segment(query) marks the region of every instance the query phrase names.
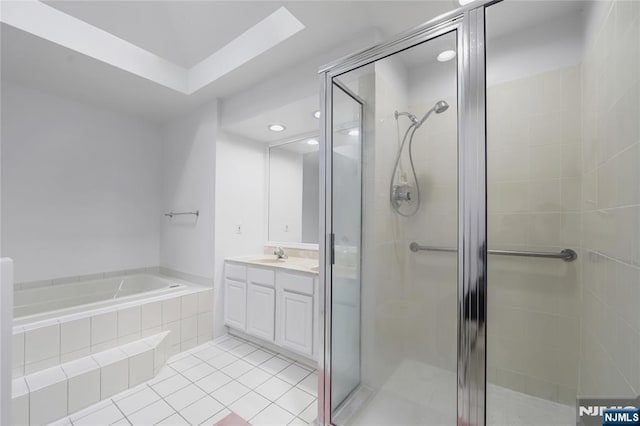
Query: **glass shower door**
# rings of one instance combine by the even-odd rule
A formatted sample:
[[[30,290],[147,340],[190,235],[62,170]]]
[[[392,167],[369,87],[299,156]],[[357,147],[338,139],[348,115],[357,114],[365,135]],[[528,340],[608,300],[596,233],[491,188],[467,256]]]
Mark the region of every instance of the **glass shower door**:
[[[329,130],[331,145],[331,230],[333,237],[330,319],[331,423],[337,425],[427,425],[456,424],[457,382],[458,182],[458,31],[450,30],[403,50],[337,76],[331,80],[331,122]]]
[[[333,189],[334,209],[339,215],[333,224],[334,246],[332,276],[332,323],[338,325],[332,329],[332,347],[336,349],[332,354],[332,409],[334,409],[354,391],[360,382],[360,290],[361,220],[362,152],[362,104],[357,96],[346,87],[334,84],[333,89],[334,111],[333,134],[333,180],[338,183]]]

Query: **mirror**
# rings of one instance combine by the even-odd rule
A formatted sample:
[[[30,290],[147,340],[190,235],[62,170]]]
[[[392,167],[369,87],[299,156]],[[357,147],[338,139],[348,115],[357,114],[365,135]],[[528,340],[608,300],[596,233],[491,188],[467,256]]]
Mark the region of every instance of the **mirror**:
[[[268,219],[268,239],[272,242],[318,244],[319,222],[319,155],[318,134],[301,139],[269,146],[269,196]]]

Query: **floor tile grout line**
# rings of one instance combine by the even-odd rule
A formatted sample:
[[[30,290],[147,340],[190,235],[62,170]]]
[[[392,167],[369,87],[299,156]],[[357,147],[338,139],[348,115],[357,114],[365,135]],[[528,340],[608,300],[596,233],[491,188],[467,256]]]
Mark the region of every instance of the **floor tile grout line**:
[[[168,405],[178,412],[194,404],[202,399],[207,398],[205,397],[210,396],[204,391],[198,387],[196,388],[204,392],[204,395],[194,401],[191,402],[184,407],[180,409],[177,408],[173,405],[169,401],[165,399]],[[180,389],[182,390],[187,388],[188,386],[187,387]],[[194,385],[193,382],[192,385]],[[176,393],[172,394],[173,395]]]
[[[292,413],[291,411],[284,407],[280,405],[275,402],[272,402],[280,408],[293,415],[295,417],[293,418],[298,418],[301,413],[305,410],[312,404],[316,402],[316,400],[314,400],[302,410],[297,414]]]
[[[315,403],[316,405],[317,403],[317,398],[316,398],[299,413],[299,414],[295,416],[298,417],[311,406]],[[302,420],[306,422],[306,420],[302,419]],[[309,423],[308,421],[307,423]],[[317,416],[316,417],[317,419]]]
[[[199,389],[205,392],[205,396],[202,397],[182,409],[184,409],[194,404],[198,401],[208,396],[216,401],[221,404],[223,408],[209,417],[212,417],[223,409],[228,409],[226,410],[233,411],[227,405],[220,401],[212,395],[212,393],[223,387],[236,380],[226,374],[219,369],[215,368],[215,367],[211,366],[215,370],[210,375],[216,372],[219,372],[232,380],[210,392],[208,392],[197,385],[197,383],[184,376],[182,373],[176,370],[177,374],[183,376],[187,380],[193,385],[194,385]],[[245,394],[233,401],[232,401],[230,405],[237,401],[238,399],[247,394]],[[189,423],[182,415],[179,410],[178,413],[183,419]],[[173,408],[167,400],[166,402]],[[185,386],[179,390],[186,388]],[[167,395],[168,396],[172,395],[174,393]],[[162,400],[164,398],[161,396]],[[202,362],[205,363],[207,362]],[[209,376],[204,376],[207,377]]]
[[[142,407],[137,409],[129,414],[130,415],[134,414],[151,405],[157,402],[159,400],[155,400]],[[116,407],[119,411],[121,411],[128,421],[128,415],[124,413],[118,405],[118,402],[112,399],[111,400],[112,402]],[[132,394],[122,398],[118,401],[123,401],[143,391],[145,389],[141,389],[140,391],[132,393]],[[152,389],[150,385],[146,384],[145,385],[147,389],[149,389],[161,398],[162,398],[159,394]]]
[[[174,408],[169,402],[165,400],[165,398],[161,395],[154,389],[150,386],[149,386],[153,392],[157,394],[163,402],[169,406],[175,412],[155,423],[154,424],[154,425],[159,423],[174,415],[174,414],[178,414],[188,425],[190,423],[181,415],[180,411],[174,409]],[[157,402],[156,400],[154,403]]]
[[[311,396],[317,399],[317,396],[297,386],[292,386],[295,388],[302,391]]]
[[[108,407],[107,401],[112,404],[114,404],[112,399],[113,398],[109,397],[83,409],[77,411],[77,412],[67,415],[66,418],[68,418],[70,423],[75,424],[71,416],[90,408],[96,408],[89,411],[82,416],[77,418],[76,421],[80,422],[80,420],[89,416]],[[101,404],[106,404],[101,407],[94,407]]]
[[[270,403],[265,407],[257,413],[252,417],[251,418],[246,420],[249,423],[256,417],[265,410],[272,405],[276,405],[276,406],[278,405],[274,403],[276,402],[270,401]],[[266,400],[266,397],[265,398]],[[295,419],[295,416],[294,417]]]
[[[224,375],[230,379],[229,381],[213,390],[214,391],[209,392],[201,387],[201,385],[198,385],[197,382],[193,383],[195,385],[209,395],[217,390],[221,388],[229,383],[234,380],[233,378],[227,375],[219,370],[217,370],[212,373],[198,380],[199,381],[205,379],[205,378],[210,376],[217,372],[219,372]]]
[[[198,426],[206,423],[211,419],[216,416],[221,412],[225,410],[232,412],[227,407],[223,405],[223,408],[219,410],[215,413],[201,422]]]
[[[120,408],[112,398],[111,401],[114,406],[115,406],[118,411],[122,414],[124,419],[131,425],[131,423],[126,415]]]

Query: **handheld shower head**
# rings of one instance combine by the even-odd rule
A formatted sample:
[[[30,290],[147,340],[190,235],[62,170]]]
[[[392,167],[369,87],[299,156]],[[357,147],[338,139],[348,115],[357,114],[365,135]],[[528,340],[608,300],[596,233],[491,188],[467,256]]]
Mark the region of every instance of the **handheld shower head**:
[[[445,101],[443,100],[441,100],[437,102],[433,108],[436,113],[439,114],[445,111],[449,108],[449,104]]]
[[[416,124],[416,128],[419,128],[434,111],[437,115],[445,111],[449,108],[449,104],[445,101],[441,100],[437,102],[436,103]]]
[[[408,112],[401,112],[395,111],[394,115],[398,126],[398,139],[399,147],[390,182],[390,200],[392,208],[400,215],[406,217],[412,216],[417,212],[420,207],[420,188],[413,161],[412,147],[414,134],[420,126],[424,123],[431,113],[439,114],[447,110],[450,106],[444,100],[440,100],[419,120],[412,114]],[[415,191],[413,191],[413,186],[407,182],[394,184],[400,163],[401,157],[407,138],[409,146],[408,150],[409,158],[413,180],[415,184]],[[401,143],[398,119],[401,116],[406,116],[410,119],[411,123],[406,130]],[[400,207],[405,204],[411,204],[412,210],[408,212],[401,211]]]

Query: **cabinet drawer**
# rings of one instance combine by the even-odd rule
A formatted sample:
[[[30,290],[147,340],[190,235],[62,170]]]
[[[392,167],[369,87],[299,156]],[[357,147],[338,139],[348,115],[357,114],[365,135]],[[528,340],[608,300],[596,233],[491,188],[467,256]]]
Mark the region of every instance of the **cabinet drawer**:
[[[276,278],[278,288],[289,291],[301,294],[313,295],[314,290],[313,277],[305,275],[288,273],[286,272],[278,272]]]
[[[225,265],[225,277],[233,279],[240,281],[246,281],[247,277],[246,276],[246,267],[232,263],[226,262]]]
[[[273,270],[263,269],[261,268],[249,267],[247,271],[247,278],[249,282],[256,284],[272,287],[274,286],[275,278],[275,274]]]

